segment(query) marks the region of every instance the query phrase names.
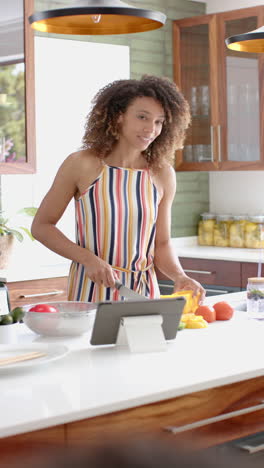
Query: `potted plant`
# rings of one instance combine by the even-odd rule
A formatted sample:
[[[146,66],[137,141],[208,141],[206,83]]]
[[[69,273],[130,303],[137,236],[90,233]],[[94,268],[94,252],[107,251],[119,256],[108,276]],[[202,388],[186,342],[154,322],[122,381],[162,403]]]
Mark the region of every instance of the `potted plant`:
[[[25,226],[11,227],[9,220],[5,215],[4,211],[0,211],[0,269],[3,269],[7,268],[8,262],[15,238],[20,242],[23,242],[25,233],[31,240],[35,240],[34,239],[29,229]],[[26,207],[19,210],[17,214],[28,215],[26,216],[34,217],[38,208],[32,207]]]

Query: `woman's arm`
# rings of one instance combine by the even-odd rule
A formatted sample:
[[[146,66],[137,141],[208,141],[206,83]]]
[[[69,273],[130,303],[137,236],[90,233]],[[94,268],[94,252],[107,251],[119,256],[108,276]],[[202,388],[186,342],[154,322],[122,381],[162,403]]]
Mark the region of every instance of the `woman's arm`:
[[[160,186],[163,187],[163,194],[159,205],[156,230],[155,252],[154,263],[157,268],[174,282],[174,292],[181,290],[193,290],[195,295],[200,294],[200,302],[204,301],[205,293],[204,288],[196,281],[186,275],[172,246],[170,238],[171,234],[171,209],[176,190],[176,178],[174,169],[171,167],[165,167],[160,174]]]
[[[71,200],[78,191],[78,178],[82,170],[79,159],[74,155],[70,155],[64,162],[59,169],[52,185],[42,202],[33,221],[31,229],[32,234],[37,240],[56,253],[64,257],[84,265],[86,273],[91,280],[107,287],[109,286],[114,287],[115,275],[110,265],[87,249],[79,246],[66,237],[56,226],[66,209]]]

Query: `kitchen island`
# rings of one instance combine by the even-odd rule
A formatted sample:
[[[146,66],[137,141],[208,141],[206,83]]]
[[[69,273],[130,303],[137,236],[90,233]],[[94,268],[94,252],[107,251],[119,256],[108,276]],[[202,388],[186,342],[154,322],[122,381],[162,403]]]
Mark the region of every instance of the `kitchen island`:
[[[59,444],[71,446],[100,440],[108,434],[138,432],[142,434],[154,434],[170,438],[189,437],[195,432],[197,444],[204,447],[259,431],[264,430],[264,371],[263,348],[264,323],[248,319],[245,312],[236,310],[232,320],[214,322],[204,329],[179,331],[175,341],[168,343],[167,351],[155,353],[131,354],[127,348],[115,346],[105,347],[91,347],[88,333],[80,338],[60,339],[40,337],[29,331],[24,325],[20,325],[16,346],[25,344],[60,343],[68,346],[69,352],[65,356],[52,362],[29,366],[26,370],[15,368],[12,372],[1,369],[0,410],[0,449],[11,450],[19,445],[32,447]],[[228,301],[235,306],[245,299],[245,292],[229,294]],[[222,299],[218,296],[207,298],[207,303],[213,303]],[[178,434],[172,435],[171,426],[182,427]],[[224,421],[210,420],[225,415]],[[209,418],[206,424],[200,422]]]

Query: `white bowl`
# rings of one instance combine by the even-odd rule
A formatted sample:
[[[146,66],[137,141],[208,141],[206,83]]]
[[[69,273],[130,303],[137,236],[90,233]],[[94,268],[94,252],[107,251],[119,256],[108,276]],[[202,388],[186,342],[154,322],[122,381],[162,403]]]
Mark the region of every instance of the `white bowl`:
[[[45,302],[45,304],[56,307],[59,312],[30,312],[29,309],[38,304],[31,304],[23,306],[24,314],[23,320],[26,326],[36,333],[41,335],[62,337],[65,336],[76,336],[81,335],[87,332],[92,328],[97,307],[95,303],[68,301],[62,302]]]
[[[17,332],[18,334],[20,324],[18,323],[11,323],[13,324],[4,325],[0,325],[0,344],[9,344],[16,343],[17,341]]]

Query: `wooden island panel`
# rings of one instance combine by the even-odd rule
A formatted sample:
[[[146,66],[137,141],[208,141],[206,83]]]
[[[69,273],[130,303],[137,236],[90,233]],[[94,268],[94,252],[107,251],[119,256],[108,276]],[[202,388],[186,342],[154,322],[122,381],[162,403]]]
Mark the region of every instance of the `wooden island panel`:
[[[167,400],[125,410],[60,425],[46,429],[30,432],[15,436],[0,439],[0,445],[1,461],[11,463],[21,456],[26,456],[30,453],[42,452],[44,455],[47,448],[50,453],[63,447],[67,448],[102,444],[104,440],[119,438],[120,439],[133,436],[156,437],[165,439],[173,443],[188,443],[192,449],[206,448],[245,436],[257,432],[264,431],[264,410],[255,411],[244,415],[173,435],[167,428],[173,426],[181,426],[219,415],[227,414],[242,408],[247,408],[258,404],[264,400],[264,377],[256,378],[190,394]]]
[[[61,425],[45,429],[30,432],[10,437],[0,438],[0,442],[1,464],[5,463],[11,466],[12,463],[17,464],[19,457],[29,456],[33,453],[38,454],[41,450],[44,454],[46,449],[50,450],[55,450],[59,447],[63,447],[66,445],[65,426]]]
[[[169,426],[180,426],[234,411],[243,408],[257,405],[264,400],[264,377],[257,378],[198,392],[168,400],[75,422],[66,425],[67,440],[69,446],[100,442],[110,436],[124,436],[133,434],[137,435],[165,437],[176,441],[191,438],[194,447],[194,434],[196,447],[206,447],[244,436],[257,431],[264,430],[264,410],[258,411],[222,422],[218,422],[204,427],[174,435],[165,429]]]

